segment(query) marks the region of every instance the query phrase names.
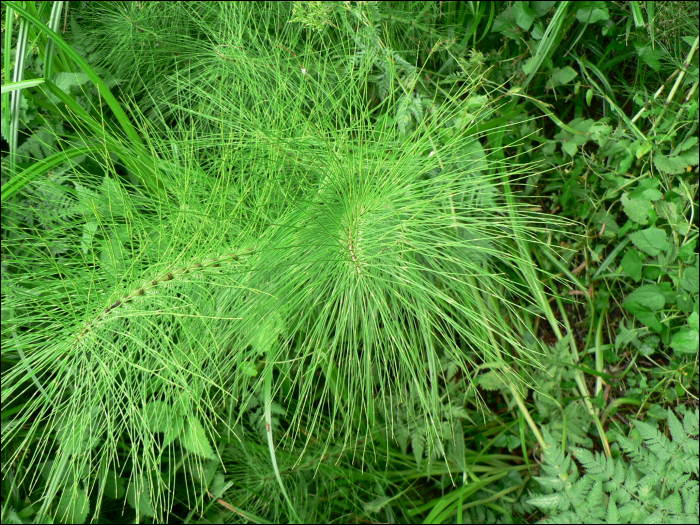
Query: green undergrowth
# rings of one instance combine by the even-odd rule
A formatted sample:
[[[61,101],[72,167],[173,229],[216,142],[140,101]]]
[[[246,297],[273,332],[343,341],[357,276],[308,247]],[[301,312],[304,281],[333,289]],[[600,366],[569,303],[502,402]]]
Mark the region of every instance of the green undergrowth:
[[[3,6],[2,185],[2,522],[464,523],[697,521],[698,281],[698,9],[693,2],[617,2],[4,2]]]
[[[535,505],[550,515],[540,523],[588,523],[604,521],[608,523],[691,522],[698,517],[698,410],[686,413],[682,422],[668,409],[668,427],[672,436],[672,440],[651,424],[635,420],[629,437],[617,433],[618,456],[608,459],[585,448],[572,448],[573,457],[586,469],[581,477],[572,456],[564,454],[550,435],[545,449],[541,475],[535,478],[543,493],[526,501],[530,505]]]

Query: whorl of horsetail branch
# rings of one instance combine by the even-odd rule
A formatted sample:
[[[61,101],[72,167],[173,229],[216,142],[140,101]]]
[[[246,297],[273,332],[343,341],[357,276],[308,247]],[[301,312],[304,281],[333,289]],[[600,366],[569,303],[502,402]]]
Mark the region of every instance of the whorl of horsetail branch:
[[[196,262],[184,267],[169,271],[163,275],[148,282],[137,288],[132,292],[124,296],[105,309],[101,314],[87,324],[77,336],[73,346],[77,345],[96,323],[102,320],[110,313],[121,306],[130,303],[135,297],[142,296],[147,292],[157,288],[167,282],[175,280],[179,277],[194,272],[201,271],[207,268],[218,268],[223,264],[239,261],[239,257],[252,254],[252,248],[239,253],[230,253],[220,257],[216,257],[200,262]]]

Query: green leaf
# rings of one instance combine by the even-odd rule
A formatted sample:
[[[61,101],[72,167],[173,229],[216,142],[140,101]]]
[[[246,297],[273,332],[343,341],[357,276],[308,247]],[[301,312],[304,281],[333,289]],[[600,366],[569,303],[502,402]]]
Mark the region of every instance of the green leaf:
[[[136,510],[138,514],[153,517],[155,517],[155,512],[151,504],[150,490],[148,484],[144,483],[143,475],[140,479],[138,498],[136,494],[136,482],[132,479],[128,487],[126,494],[128,503]]]
[[[689,267],[684,270],[683,276],[681,279],[680,284],[683,289],[690,293],[699,293],[700,282],[698,269],[698,265],[693,267]]]
[[[647,335],[642,341],[642,343],[639,349],[640,354],[644,356],[649,356],[653,354],[657,350],[660,337],[652,335]]]
[[[645,253],[652,256],[656,256],[660,253],[669,249],[670,245],[665,231],[654,227],[651,227],[628,235],[635,246]]]
[[[658,404],[652,404],[649,408],[647,415],[657,419],[666,419],[668,413],[666,409],[662,406]],[[652,433],[654,431],[649,423],[637,421],[633,421],[638,430],[640,427],[640,423]]]
[[[573,157],[576,153],[578,149],[578,147],[572,142],[562,142],[562,150],[566,153]]]
[[[652,202],[646,199],[638,198],[631,199],[626,192],[621,196],[621,202],[625,212],[632,221],[645,226],[648,222],[649,213],[653,208]]]
[[[532,70],[535,64],[534,58],[531,57],[524,61],[521,67],[522,71],[526,74],[529,74]]]
[[[686,314],[690,314],[693,310],[695,304],[691,296],[687,293],[678,293],[676,297],[676,303],[679,309]]]
[[[505,386],[502,380],[496,372],[490,371],[478,376],[478,385],[486,390],[492,391],[501,389]]]
[[[661,63],[660,64],[660,59],[663,58],[664,54],[660,49],[654,49],[649,45],[642,45],[638,42],[634,42],[635,47],[637,51],[638,56],[651,68],[655,71],[659,71]]]
[[[536,11],[527,6],[527,2],[517,2],[513,4],[512,10],[512,14],[517,25],[526,31],[528,31],[537,15]]]
[[[697,312],[693,312],[689,315],[688,320],[688,324],[692,330],[698,330],[700,329],[699,322],[699,316]]]
[[[588,107],[590,107],[593,97],[593,90],[589,88],[586,92],[585,97],[586,102]]]
[[[583,5],[576,11],[576,17],[580,22],[585,23],[592,24],[602,20],[607,20],[610,18],[608,10],[604,2],[582,2]]]
[[[62,72],[54,74],[51,80],[54,84],[66,94],[70,95],[72,88],[81,86],[90,80],[86,74],[82,72]],[[59,98],[49,92],[49,99],[54,103],[59,103]]]
[[[114,499],[120,499],[124,497],[125,491],[125,479],[118,476],[114,470],[110,470],[106,472],[105,477],[104,495],[109,498]]]
[[[241,369],[245,375],[250,376],[248,377],[253,377],[257,376],[258,372],[255,363],[248,361],[246,361],[241,364]]]
[[[636,341],[636,344],[639,344],[638,334],[638,330],[631,330],[627,328],[623,321],[620,325],[619,333],[616,335],[615,342],[615,350],[618,350],[619,348],[623,348],[628,344]]]
[[[680,144],[675,148],[675,154],[689,149],[692,147],[697,145],[699,140],[697,136],[689,136]]]
[[[81,524],[85,523],[86,518],[90,508],[90,503],[86,493],[82,488],[74,487],[64,490],[57,506],[56,517],[60,523],[66,523]]]
[[[553,87],[564,85],[570,82],[577,76],[577,72],[569,66],[567,66],[563,68],[553,68],[552,75],[550,81],[550,85]]]
[[[623,307],[634,314],[632,308],[636,308],[633,303],[653,311],[661,310],[665,305],[665,297],[662,288],[656,284],[646,285],[640,287],[627,296],[627,297],[623,303]]]
[[[698,331],[687,327],[682,327],[677,333],[673,335],[670,345],[673,349],[680,353],[695,353],[698,351],[699,339]]]
[[[639,251],[633,249],[626,251],[625,255],[621,261],[621,265],[624,273],[633,279],[637,282],[641,280],[642,276],[643,262],[644,260]]]
[[[655,332],[659,333],[662,328],[659,318],[654,312],[662,309],[665,305],[666,299],[663,288],[659,285],[645,285],[632,292],[625,300],[622,305],[624,309],[633,314],[636,318]]]
[[[641,159],[646,155],[652,150],[652,145],[651,143],[647,141],[648,142],[643,142],[636,150],[635,155],[637,159]]]
[[[620,173],[622,174],[626,173],[629,169],[635,157],[634,157],[633,153],[629,150],[625,150],[622,154],[622,159],[620,159],[618,165],[616,173]]]
[[[3,94],[22,89],[42,84],[44,81],[43,77],[36,79],[32,79],[24,80],[17,82],[8,82],[1,86],[1,93]]]
[[[5,202],[24,187],[28,183],[36,179],[66,162],[72,166],[71,160],[82,156],[88,153],[98,150],[98,146],[83,146],[62,151],[34,163],[2,186],[1,202]]]
[[[682,158],[676,156],[670,157],[657,153],[654,157],[654,164],[659,171],[665,174],[680,174],[684,172],[687,164]]]
[[[660,333],[662,329],[661,323],[657,315],[652,311],[640,308],[633,313],[637,319],[656,333]]]
[[[166,446],[171,443],[180,436],[183,425],[183,421],[182,417],[177,409],[171,405],[165,402],[156,400],[148,403],[143,411],[143,417],[151,432],[163,432],[164,434],[162,446]]]
[[[531,37],[535,40],[540,41],[543,36],[543,28],[541,22],[537,21],[530,32]]]
[[[687,166],[692,166],[697,165],[700,159],[700,147],[696,146],[691,149],[679,155],[679,157],[683,163]]]
[[[538,17],[543,16],[549,12],[552,7],[556,4],[556,1],[534,1],[530,3],[532,8]]]
[[[644,199],[652,201],[657,201],[663,198],[663,194],[657,188],[660,183],[657,179],[648,178],[641,181],[635,189],[629,195],[631,199]]]
[[[661,201],[657,203],[657,211],[661,217],[665,218],[673,230],[677,233],[684,236],[687,235],[690,229],[690,225],[687,220],[678,210],[678,202],[673,202]]]
[[[695,253],[697,241],[697,239],[694,239],[682,245],[679,251],[679,258],[685,262],[689,262],[695,257]]]
[[[617,507],[615,503],[615,498],[611,497],[608,502],[608,506],[606,512],[606,523],[611,524],[621,523],[620,516]]]
[[[19,518],[24,519],[30,518],[31,516],[37,512],[37,509],[32,505],[28,505],[28,506],[24,508],[20,511],[18,513]],[[23,523],[23,521],[19,520],[11,523]]]
[[[364,509],[366,513],[375,513],[380,511],[387,503],[391,501],[392,498],[389,496],[383,496],[371,501],[364,504]]]
[[[206,433],[202,425],[198,419],[194,418],[189,418],[185,425],[185,431],[181,439],[183,446],[189,451],[202,457],[209,459],[217,459],[217,456],[210,443]]]

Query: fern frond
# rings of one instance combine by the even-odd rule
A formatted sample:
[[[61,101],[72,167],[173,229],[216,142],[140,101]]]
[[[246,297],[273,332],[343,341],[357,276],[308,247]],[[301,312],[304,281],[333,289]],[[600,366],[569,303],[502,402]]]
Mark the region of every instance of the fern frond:
[[[635,428],[639,430],[642,439],[641,443],[619,434],[618,441],[630,460],[628,464],[622,456],[609,458],[582,448],[574,448],[573,453],[586,472],[582,478],[572,483],[565,481],[569,479],[570,456],[562,453],[560,447],[549,445],[552,435],[545,433],[548,444],[542,469],[546,476],[535,477],[543,492],[527,501],[550,514],[542,523],[597,522],[618,523],[667,522],[696,522],[698,518],[698,486],[697,473],[698,453],[685,453],[686,449],[697,451],[697,439],[685,431],[694,429],[699,411],[689,412],[684,416],[690,423],[682,425],[669,409],[668,419],[673,438],[670,440],[649,423],[634,421]]]

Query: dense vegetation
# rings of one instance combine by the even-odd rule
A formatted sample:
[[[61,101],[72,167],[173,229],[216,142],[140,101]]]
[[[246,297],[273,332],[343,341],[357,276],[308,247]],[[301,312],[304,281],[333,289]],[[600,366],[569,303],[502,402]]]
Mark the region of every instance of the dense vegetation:
[[[698,6],[691,2],[15,2],[3,2],[2,190],[2,523],[250,522],[255,523],[698,522]]]

